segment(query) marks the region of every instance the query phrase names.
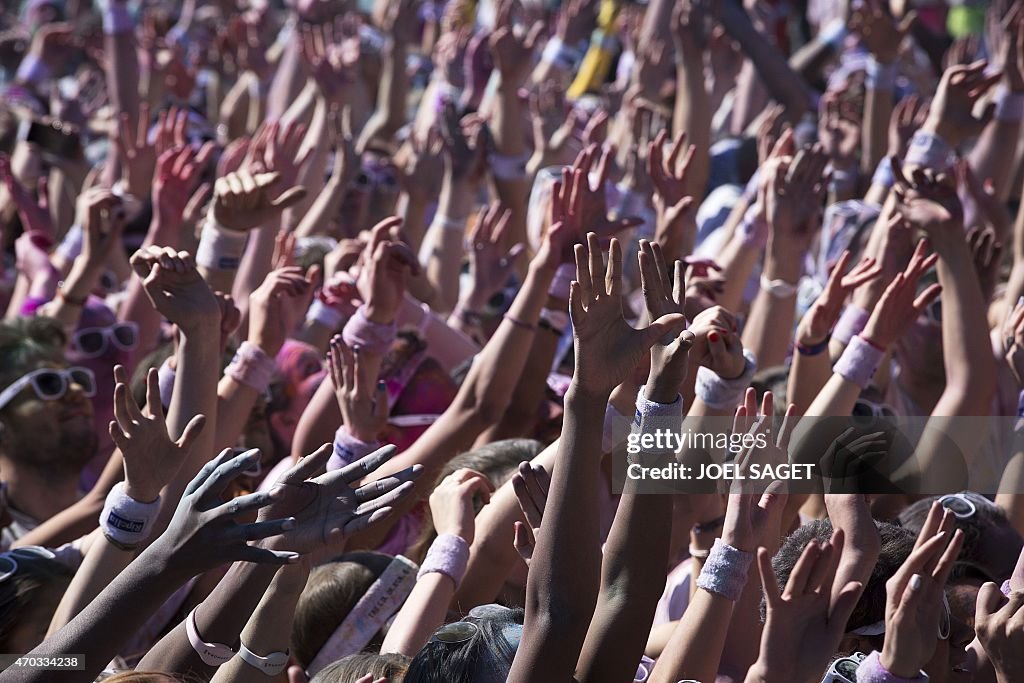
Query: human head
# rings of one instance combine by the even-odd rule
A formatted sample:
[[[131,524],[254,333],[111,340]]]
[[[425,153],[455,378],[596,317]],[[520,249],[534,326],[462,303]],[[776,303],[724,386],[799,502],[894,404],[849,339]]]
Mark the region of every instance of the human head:
[[[389,683],[401,683],[410,663],[411,659],[398,653],[378,654],[364,652],[348,656],[324,668],[311,679],[310,683],[354,683],[366,675],[372,675],[374,680],[385,677]]]
[[[494,605],[485,605],[474,608],[464,620],[441,628],[413,659],[405,676],[404,683],[502,683],[507,679],[522,633],[523,611]]]
[[[292,651],[296,659],[303,668],[307,668],[337,628],[342,623],[359,600],[387,568],[393,558],[387,554],[372,552],[354,552],[345,554],[333,561],[314,568],[296,606],[292,632]],[[378,648],[383,640],[383,634],[378,632],[368,645],[370,649]]]
[[[863,591],[847,623],[845,635],[840,645],[840,652],[882,650],[882,635],[871,636],[852,634],[855,630],[874,625],[884,620],[886,601],[886,583],[896,572],[912,551],[916,537],[907,530],[893,524],[876,521],[881,541],[880,554],[871,574],[865,583]],[[830,520],[812,520],[801,526],[786,538],[771,561],[779,586],[785,586],[794,566],[809,542],[813,540],[825,543],[831,539],[833,529]],[[765,612],[765,606],[762,600],[762,616]]]
[[[0,581],[0,647],[4,652],[27,653],[44,640],[52,617],[73,576],[73,571],[55,559],[52,553],[30,549],[22,549],[0,556],[0,571],[5,573],[13,568],[12,559],[17,568],[6,580]]]
[[[915,534],[919,533],[934,501],[940,500],[944,506],[956,513],[954,524],[965,536],[957,563],[952,574],[952,580],[968,577],[982,581],[993,581],[999,583],[1011,574],[1024,544],[1019,533],[1015,530],[1002,510],[982,495],[968,491],[963,491],[955,494],[926,497],[910,505],[901,512],[898,519],[902,526]]]
[[[96,453],[97,439],[91,402],[80,385],[73,382],[63,396],[54,400],[40,399],[31,386],[24,387],[12,401],[0,409],[0,461],[3,467],[22,467],[45,471],[48,476],[78,477],[83,466]],[[61,369],[66,366],[64,358],[65,335],[59,323],[49,318],[32,317],[0,323],[0,390],[4,389],[31,371],[46,367]]]

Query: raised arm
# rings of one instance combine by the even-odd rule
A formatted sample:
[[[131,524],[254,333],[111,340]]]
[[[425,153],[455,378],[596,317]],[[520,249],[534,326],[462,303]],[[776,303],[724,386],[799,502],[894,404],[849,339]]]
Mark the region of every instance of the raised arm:
[[[596,234],[589,233],[587,247],[576,246],[577,280],[570,293],[570,309],[574,325],[576,369],[566,400],[566,414],[557,463],[553,473],[543,529],[533,554],[528,581],[524,634],[507,680],[513,683],[541,678],[552,681],[570,681],[577,666],[577,654],[584,641],[599,587],[597,497],[600,475],[600,461],[592,456],[601,449],[601,434],[591,426],[602,421],[610,392],[630,374],[657,339],[668,333],[678,333],[686,322],[682,314],[667,314],[642,330],[632,329],[621,316],[622,256],[618,240],[611,240],[607,270],[603,264]]]
[[[603,554],[601,584],[596,606],[577,666],[577,680],[588,683],[623,681],[633,675],[644,651],[651,622],[665,583],[669,554],[672,525],[673,496],[666,492],[659,495],[627,492],[621,497]],[[641,415],[640,432],[653,430],[657,419],[681,421],[684,411],[680,389],[687,375],[689,363],[688,353],[694,339],[693,332],[684,331],[678,336],[663,337],[651,348],[651,367],[647,382],[636,399],[636,411]],[[670,291],[667,265],[660,250],[645,240],[641,240],[638,259],[649,320],[657,320],[668,314],[683,314],[684,304],[683,262],[675,261]],[[650,460],[659,454],[651,453],[640,457]],[[672,459],[674,452],[660,454]]]

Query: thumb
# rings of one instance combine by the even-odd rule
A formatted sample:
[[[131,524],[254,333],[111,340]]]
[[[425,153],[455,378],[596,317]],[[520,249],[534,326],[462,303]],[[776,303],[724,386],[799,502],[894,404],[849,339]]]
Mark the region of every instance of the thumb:
[[[176,444],[180,450],[187,451],[192,447],[202,433],[206,423],[206,417],[201,414],[196,414],[186,426],[182,435],[177,441]]]
[[[503,260],[503,266],[507,269],[513,268],[516,264],[519,258],[526,250],[525,244],[521,243],[517,243],[507,252]]]
[[[643,332],[643,337],[645,344],[649,347],[653,345],[658,339],[668,335],[674,336],[682,332],[686,325],[686,319],[684,315],[677,313],[670,313],[662,316],[650,324]]]
[[[271,203],[271,207],[283,210],[295,204],[300,201],[306,196],[307,192],[306,188],[302,186],[294,186],[284,192],[273,201]]]
[[[917,13],[913,9],[907,13],[899,24],[898,29],[900,35],[905,36],[912,27],[917,18]]]

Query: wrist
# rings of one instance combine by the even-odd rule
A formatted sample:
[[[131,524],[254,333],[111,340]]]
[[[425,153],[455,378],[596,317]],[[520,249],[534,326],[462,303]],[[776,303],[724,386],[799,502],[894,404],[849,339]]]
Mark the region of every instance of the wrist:
[[[611,394],[610,390],[599,389],[583,386],[574,378],[564,396],[565,404],[567,406],[571,405],[580,408],[589,408],[595,405],[601,406],[602,413]]]
[[[383,325],[391,325],[395,320],[396,316],[396,312],[387,307],[376,305],[371,300],[363,305],[363,311],[366,317],[370,322]]]
[[[143,487],[133,486],[132,481],[125,479],[123,491],[126,495],[136,501],[146,504],[156,501],[160,495],[160,488],[153,491],[144,486]]]
[[[648,380],[644,388],[644,397],[649,401],[662,404],[671,404],[675,402],[679,395],[679,387],[682,381],[669,380],[664,377],[664,373],[659,372],[653,379]]]
[[[763,273],[763,278],[772,281],[781,280],[794,286],[798,284],[802,275],[805,250],[802,246],[787,244],[782,240],[772,240],[770,245]]]
[[[915,666],[910,662],[904,661],[899,657],[899,653],[890,651],[894,649],[886,643],[879,657],[879,661],[883,668],[894,676],[907,679],[915,679],[920,671],[920,667]]]

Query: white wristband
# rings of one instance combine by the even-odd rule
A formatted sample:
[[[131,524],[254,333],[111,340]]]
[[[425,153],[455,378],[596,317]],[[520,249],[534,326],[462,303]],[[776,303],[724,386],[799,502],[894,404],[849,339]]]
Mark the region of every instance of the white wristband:
[[[744,349],[745,365],[744,371],[739,377],[732,379],[725,379],[721,377],[708,367],[701,366],[698,370],[695,386],[695,394],[710,408],[721,410],[734,408],[739,404],[757,369],[757,359],[749,349]]]
[[[203,641],[198,631],[195,621],[197,606],[189,614],[185,621],[187,637],[193,649],[204,663],[210,666],[218,667],[231,659],[235,654],[234,650],[225,644],[215,643],[210,643]]]
[[[219,270],[238,270],[248,239],[248,233],[229,229],[219,225],[209,216],[204,224],[196,254],[196,262],[198,266]]]
[[[250,650],[244,643],[240,643],[240,647],[238,654],[241,660],[267,676],[276,676],[287,666],[289,659],[289,655],[287,651],[283,652],[273,652],[264,657],[259,656]]]
[[[777,298],[785,298],[795,296],[799,288],[799,284],[792,284],[780,279],[769,280],[763,273],[760,278],[760,285],[761,289],[770,295]]]
[[[937,170],[945,170],[949,168],[952,150],[947,142],[939,135],[922,130],[918,130],[911,139],[905,159],[905,164],[909,166],[921,166]]]
[[[898,71],[897,67],[895,63],[884,64],[877,61],[873,56],[869,56],[866,65],[866,75],[865,84],[868,89],[879,91],[890,91],[894,88]]]
[[[139,502],[125,494],[125,482],[118,482],[107,496],[99,520],[99,524],[104,534],[122,546],[136,546],[148,538],[152,530],[152,522],[160,511],[160,498],[148,503]]]
[[[318,299],[314,299],[307,312],[306,319],[307,322],[320,324],[334,331],[340,329],[346,320],[344,315],[334,307],[324,303]]]

